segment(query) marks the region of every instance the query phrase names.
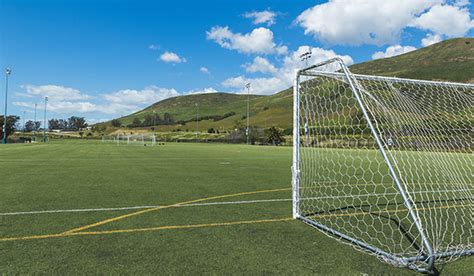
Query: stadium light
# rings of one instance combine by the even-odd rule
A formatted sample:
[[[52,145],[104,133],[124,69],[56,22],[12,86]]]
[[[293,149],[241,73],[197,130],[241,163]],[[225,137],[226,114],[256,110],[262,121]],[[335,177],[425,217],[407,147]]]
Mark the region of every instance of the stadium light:
[[[47,106],[48,98],[47,95],[44,99],[44,117],[43,134],[43,142],[46,142],[46,122]]]
[[[7,131],[6,127],[7,123],[7,114],[8,90],[8,85],[9,75],[11,75],[12,70],[9,68],[5,68],[6,83],[5,94],[5,107],[4,112],[5,110],[4,117],[3,132],[3,136],[2,143],[5,144],[7,143]]]
[[[305,61],[306,65],[307,68],[308,66],[308,61],[312,56],[312,52],[310,47],[308,47],[308,51],[300,55],[300,57],[302,62]]]
[[[36,139],[37,123],[37,103],[35,103],[34,110],[34,122],[33,135],[33,139],[36,143]]]
[[[250,140],[249,133],[250,135],[249,122],[249,116],[250,98],[250,91],[251,83],[247,83],[245,86],[247,89],[248,94],[247,101],[247,117],[246,115],[247,120],[246,135],[247,141],[247,145],[248,145]]]

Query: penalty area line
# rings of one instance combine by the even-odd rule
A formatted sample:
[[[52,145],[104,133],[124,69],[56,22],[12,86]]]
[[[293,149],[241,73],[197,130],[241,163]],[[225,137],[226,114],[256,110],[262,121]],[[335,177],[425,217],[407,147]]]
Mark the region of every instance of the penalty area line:
[[[267,193],[280,191],[291,190],[291,188],[279,188],[277,189],[261,190],[246,192],[242,192],[238,193],[207,197],[186,201],[177,203],[170,205],[153,208],[145,209],[131,213],[99,221],[95,223],[75,228],[71,229],[62,233],[67,234],[77,232],[85,230],[120,220],[134,216],[140,215],[148,212],[161,210],[163,209],[174,208],[181,205],[185,205],[195,203],[217,199],[232,197],[257,194],[262,193]]]

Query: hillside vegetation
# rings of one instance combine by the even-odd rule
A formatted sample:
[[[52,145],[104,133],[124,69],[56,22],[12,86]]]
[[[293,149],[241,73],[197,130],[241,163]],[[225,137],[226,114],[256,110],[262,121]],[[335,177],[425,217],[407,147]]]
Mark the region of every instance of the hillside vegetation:
[[[237,121],[245,124],[246,120],[247,96],[227,93],[214,93],[210,94],[200,94],[174,97],[156,103],[140,111],[118,119],[123,127],[129,126],[135,129],[145,128],[150,129],[150,119],[147,126],[134,125],[134,120],[146,121],[146,116],[158,116],[159,120],[153,120],[157,131],[194,131],[199,127],[200,132],[205,132],[210,128],[221,131],[227,131],[233,129]],[[353,65],[349,69],[354,73],[431,80],[436,80],[460,82],[474,82],[474,38],[459,38],[445,41],[405,54],[390,58],[375,60]],[[250,112],[250,125],[260,127],[277,126],[283,128],[290,128],[292,124],[292,92],[290,88],[269,96],[263,96],[251,95]],[[118,128],[110,128],[112,125],[110,121],[98,125],[107,127],[112,131]],[[197,117],[199,122],[195,122]]]

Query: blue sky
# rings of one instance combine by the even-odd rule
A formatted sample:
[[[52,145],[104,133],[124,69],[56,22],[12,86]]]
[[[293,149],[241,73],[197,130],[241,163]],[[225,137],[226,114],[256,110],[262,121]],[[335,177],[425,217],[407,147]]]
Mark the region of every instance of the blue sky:
[[[1,0],[0,5],[0,67],[12,67],[9,94],[9,114],[21,115],[26,111],[26,119],[32,119],[34,103],[42,104],[43,96],[49,96],[49,116],[61,118],[73,115],[84,116],[91,122],[108,119],[127,114],[168,97],[193,93],[225,92],[240,93],[245,83],[252,82],[252,93],[269,95],[290,86],[293,69],[304,66],[297,56],[311,47],[313,54],[312,63],[339,55],[349,64],[400,54],[452,37],[473,37],[472,5],[469,1],[429,0],[341,0],[323,1],[291,0],[255,1],[248,0],[206,1],[107,1],[75,0],[51,1]],[[0,102],[3,114],[5,81],[1,81]]]

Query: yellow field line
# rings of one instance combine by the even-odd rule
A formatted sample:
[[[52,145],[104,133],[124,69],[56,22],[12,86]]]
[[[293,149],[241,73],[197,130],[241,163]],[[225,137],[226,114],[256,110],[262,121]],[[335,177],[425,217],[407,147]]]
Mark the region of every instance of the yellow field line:
[[[279,189],[261,190],[257,191],[245,192],[230,194],[216,196],[208,197],[187,201],[177,203],[170,205],[147,209],[119,216],[104,220],[91,224],[72,229],[65,232],[62,234],[68,234],[77,232],[85,230],[102,225],[112,222],[139,215],[149,212],[164,209],[176,207],[182,205],[200,202],[210,200],[247,195],[262,193],[291,190],[291,188],[281,188]]]
[[[10,237],[0,238],[0,242],[5,241],[13,241],[26,240],[41,239],[76,236],[99,235],[122,233],[128,233],[143,232],[176,229],[186,229],[197,228],[212,227],[236,225],[249,224],[264,223],[288,221],[293,220],[293,218],[278,218],[274,219],[267,219],[257,220],[241,221],[217,223],[186,225],[165,226],[145,228],[128,229],[110,230],[101,231],[79,232],[64,233],[56,234],[36,235],[20,237]],[[390,210],[383,210],[375,212],[369,212],[369,211],[353,213],[333,214],[328,214],[318,215],[315,217],[331,217],[354,216],[363,215],[373,213],[394,213],[407,211],[407,209],[402,209],[398,210],[392,209]],[[444,209],[464,207],[469,206],[473,206],[474,204],[469,204],[465,205],[459,204],[461,205],[447,205],[436,207],[419,208],[418,211],[423,211],[435,209]]]
[[[238,221],[231,222],[215,223],[188,225],[163,226],[159,227],[143,228],[131,229],[115,230],[101,231],[81,232],[63,233],[57,234],[37,235],[20,237],[0,238],[0,242],[3,241],[12,241],[25,240],[42,239],[64,237],[77,236],[96,235],[100,235],[122,233],[146,232],[153,231],[165,230],[174,229],[186,229],[197,228],[214,227],[223,226],[238,225],[249,224],[264,223],[279,222],[293,220],[293,218],[288,218],[264,219],[260,220]]]
[[[409,210],[407,209],[388,209],[390,210],[372,211],[366,211],[351,213],[328,214],[315,215],[313,216],[323,218],[330,217],[336,217],[353,216],[369,214],[373,214],[394,213],[405,212]],[[470,206],[474,206],[474,204],[461,204],[457,205],[446,205],[435,207],[431,207],[419,208],[415,209],[419,211],[424,211],[438,209],[444,209],[457,208]]]

